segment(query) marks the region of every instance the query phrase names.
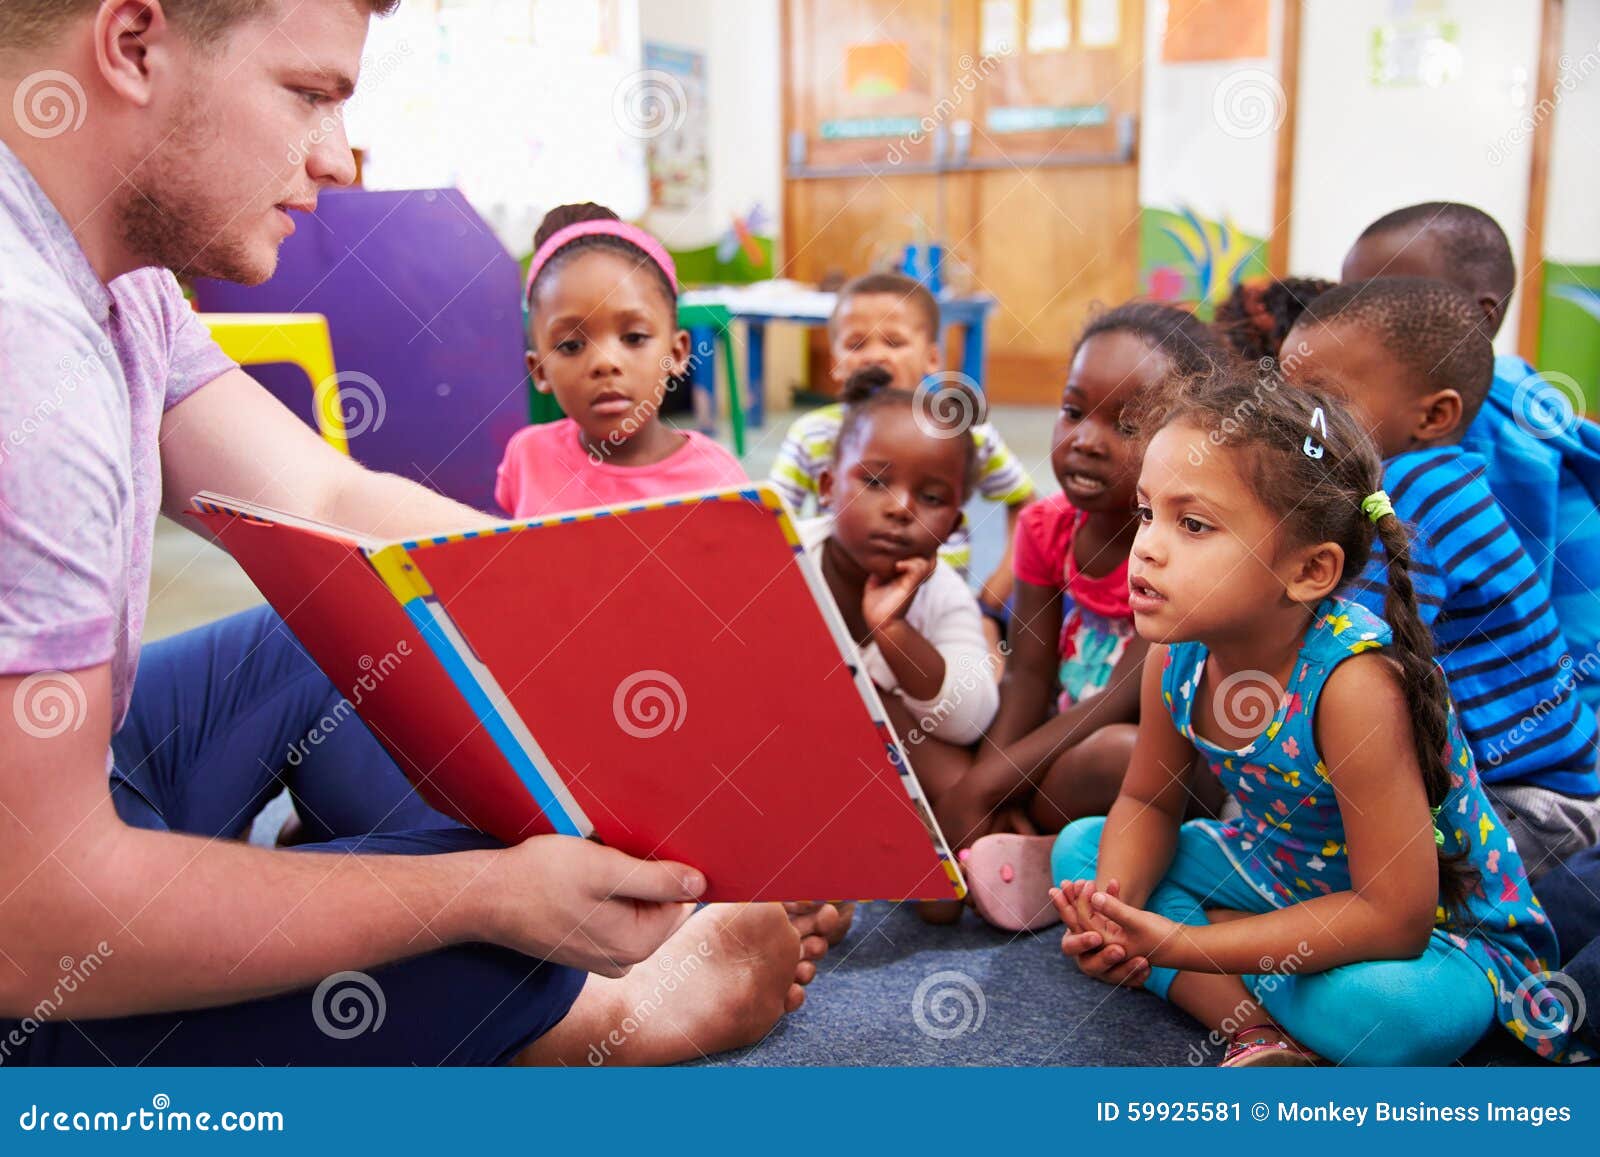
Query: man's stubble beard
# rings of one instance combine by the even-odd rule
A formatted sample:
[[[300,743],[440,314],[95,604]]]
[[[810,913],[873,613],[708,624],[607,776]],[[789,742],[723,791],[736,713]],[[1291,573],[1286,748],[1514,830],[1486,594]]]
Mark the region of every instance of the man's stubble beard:
[[[146,265],[165,267],[183,278],[205,277],[256,286],[271,277],[277,266],[276,247],[265,260],[253,252],[242,231],[249,226],[239,215],[247,207],[237,203],[223,204],[207,184],[215,179],[216,154],[209,147],[220,135],[206,113],[199,92],[192,91],[183,98],[169,129],[155,149],[128,175],[117,194],[116,210],[123,242]]]

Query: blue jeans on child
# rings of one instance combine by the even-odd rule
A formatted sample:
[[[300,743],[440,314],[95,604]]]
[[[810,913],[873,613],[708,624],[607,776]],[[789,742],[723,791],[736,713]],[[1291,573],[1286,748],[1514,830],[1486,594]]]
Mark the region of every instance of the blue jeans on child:
[[[1535,890],[1558,936],[1562,971],[1569,982],[1553,986],[1571,1002],[1574,1015],[1583,1014],[1578,1031],[1592,1048],[1600,1049],[1600,846],[1577,853],[1538,880]]]
[[[1362,962],[1316,972],[1286,972],[1242,976],[1243,983],[1282,1029],[1320,1056],[1345,1065],[1445,1065],[1464,1055],[1496,1021],[1494,992],[1481,968],[1436,932],[1422,956],[1413,960]],[[1205,909],[1227,909],[1257,914],[1273,909],[1237,872],[1220,847],[1201,827],[1205,820],[1183,824],[1171,868],[1146,901],[1146,909],[1190,926],[1208,923]],[[1104,817],[1076,820],[1059,835],[1051,855],[1054,880],[1094,879]],[[1166,1000],[1177,972],[1153,966],[1143,987]]]
[[[242,838],[261,808],[287,785],[311,842],[285,855],[311,853],[430,854],[498,846],[495,841],[436,812],[418,797],[389,757],[269,607],[244,613],[144,648],[127,721],[113,738],[112,794],[119,816],[131,826],[225,839]],[[0,1020],[0,1041],[16,1032],[26,1043],[7,1053],[11,1063],[75,1065],[394,1065],[489,1064],[505,1062],[564,1018],[580,990],[586,974],[485,944],[444,949],[329,985],[314,1005],[312,990],[302,990],[223,1007],[80,1022]]]

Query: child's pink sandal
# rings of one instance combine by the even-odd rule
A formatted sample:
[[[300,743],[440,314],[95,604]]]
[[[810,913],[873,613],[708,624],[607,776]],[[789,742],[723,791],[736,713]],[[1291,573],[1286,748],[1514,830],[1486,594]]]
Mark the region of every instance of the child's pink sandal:
[[[1292,1040],[1273,1024],[1258,1024],[1239,1030],[1233,1037],[1220,1067],[1313,1067],[1321,1064],[1323,1059]],[[1279,1040],[1269,1041],[1262,1033],[1272,1033],[1278,1035]]]
[[[1049,896],[1049,890],[1054,883],[1051,878],[1051,854],[1056,837],[997,834],[981,838],[961,853],[961,863],[973,905],[981,917],[994,926],[1013,932],[1040,929],[1057,923],[1060,917]]]

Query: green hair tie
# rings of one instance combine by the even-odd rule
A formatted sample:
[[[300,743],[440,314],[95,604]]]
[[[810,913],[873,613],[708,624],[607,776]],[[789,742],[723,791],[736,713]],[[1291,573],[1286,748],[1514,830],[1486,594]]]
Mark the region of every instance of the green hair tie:
[[[1445,841],[1444,833],[1439,828],[1437,824],[1437,820],[1442,810],[1442,805],[1429,809],[1434,821],[1435,842],[1437,846],[1443,848]]]
[[[1383,490],[1377,490],[1362,500],[1361,507],[1372,522],[1376,523],[1384,517],[1395,514],[1389,495]]]

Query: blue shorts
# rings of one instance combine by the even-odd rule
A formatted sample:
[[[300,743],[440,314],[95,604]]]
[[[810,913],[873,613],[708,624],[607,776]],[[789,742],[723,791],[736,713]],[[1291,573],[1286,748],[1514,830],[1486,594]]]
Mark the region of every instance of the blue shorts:
[[[127,720],[113,738],[112,796],[119,815],[130,826],[224,839],[242,838],[264,805],[288,786],[311,843],[283,855],[361,853],[420,855],[498,846],[495,841],[434,811],[417,796],[391,759],[270,609],[262,607],[151,645],[143,651]],[[465,945],[325,982],[323,986],[216,1008],[76,1022],[51,1019],[0,1022],[3,1063],[74,1065],[479,1065],[505,1062],[560,1021],[576,999],[586,974],[489,945]]]

